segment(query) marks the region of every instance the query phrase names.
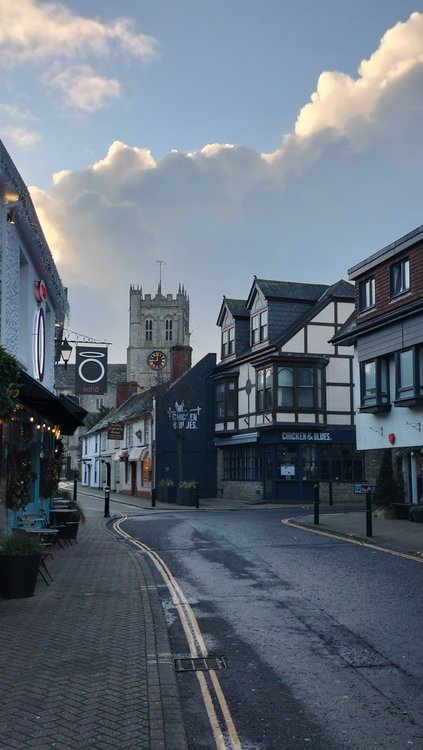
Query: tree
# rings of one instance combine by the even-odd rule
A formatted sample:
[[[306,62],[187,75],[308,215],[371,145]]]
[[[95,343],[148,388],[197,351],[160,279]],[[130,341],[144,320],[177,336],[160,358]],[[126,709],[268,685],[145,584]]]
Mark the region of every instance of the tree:
[[[388,507],[394,502],[401,502],[401,490],[399,485],[394,476],[391,449],[384,449],[382,453],[380,466],[373,493],[373,500],[377,507]]]

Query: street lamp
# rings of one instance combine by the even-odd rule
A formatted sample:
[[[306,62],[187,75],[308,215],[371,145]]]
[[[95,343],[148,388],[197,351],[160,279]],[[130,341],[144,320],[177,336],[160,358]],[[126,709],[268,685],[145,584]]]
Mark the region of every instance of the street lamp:
[[[64,365],[64,369],[66,370],[73,348],[69,343],[66,338],[65,338],[61,345],[60,352],[61,358],[63,359]]]

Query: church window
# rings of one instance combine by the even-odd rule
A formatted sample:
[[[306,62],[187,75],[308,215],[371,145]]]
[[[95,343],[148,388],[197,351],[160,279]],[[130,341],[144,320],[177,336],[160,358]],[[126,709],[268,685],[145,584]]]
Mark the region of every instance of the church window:
[[[165,320],[165,335],[166,341],[172,341],[173,337],[173,320],[169,318]]]
[[[145,324],[145,340],[148,341],[152,341],[152,335],[153,323],[152,319],[146,319]]]

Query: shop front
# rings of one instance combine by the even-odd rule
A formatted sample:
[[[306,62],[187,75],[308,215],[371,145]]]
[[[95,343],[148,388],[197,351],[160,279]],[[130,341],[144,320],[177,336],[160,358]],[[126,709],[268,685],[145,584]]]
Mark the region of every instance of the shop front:
[[[295,430],[273,430],[260,435],[263,475],[263,496],[265,500],[277,502],[309,502],[313,500],[315,483],[345,483],[350,486],[355,482],[362,482],[364,478],[364,460],[362,455],[355,450],[355,428],[328,428],[327,429]]]

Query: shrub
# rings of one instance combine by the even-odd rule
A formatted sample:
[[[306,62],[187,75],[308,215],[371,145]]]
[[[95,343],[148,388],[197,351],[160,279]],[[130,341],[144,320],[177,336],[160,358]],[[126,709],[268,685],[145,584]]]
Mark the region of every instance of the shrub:
[[[167,487],[171,487],[175,486],[175,484],[173,480],[171,479],[163,479],[159,481],[159,486]]]
[[[2,539],[0,543],[0,555],[15,556],[37,555],[42,553],[42,547],[38,539],[23,533],[17,533]]]
[[[391,449],[385,449],[382,454],[378,477],[377,477],[373,494],[372,499],[376,506],[381,507],[388,507],[394,502],[401,502],[402,499],[400,487],[394,477],[392,464]]]
[[[194,480],[184,480],[179,482],[178,486],[179,488],[188,489],[194,489],[198,483]]]

